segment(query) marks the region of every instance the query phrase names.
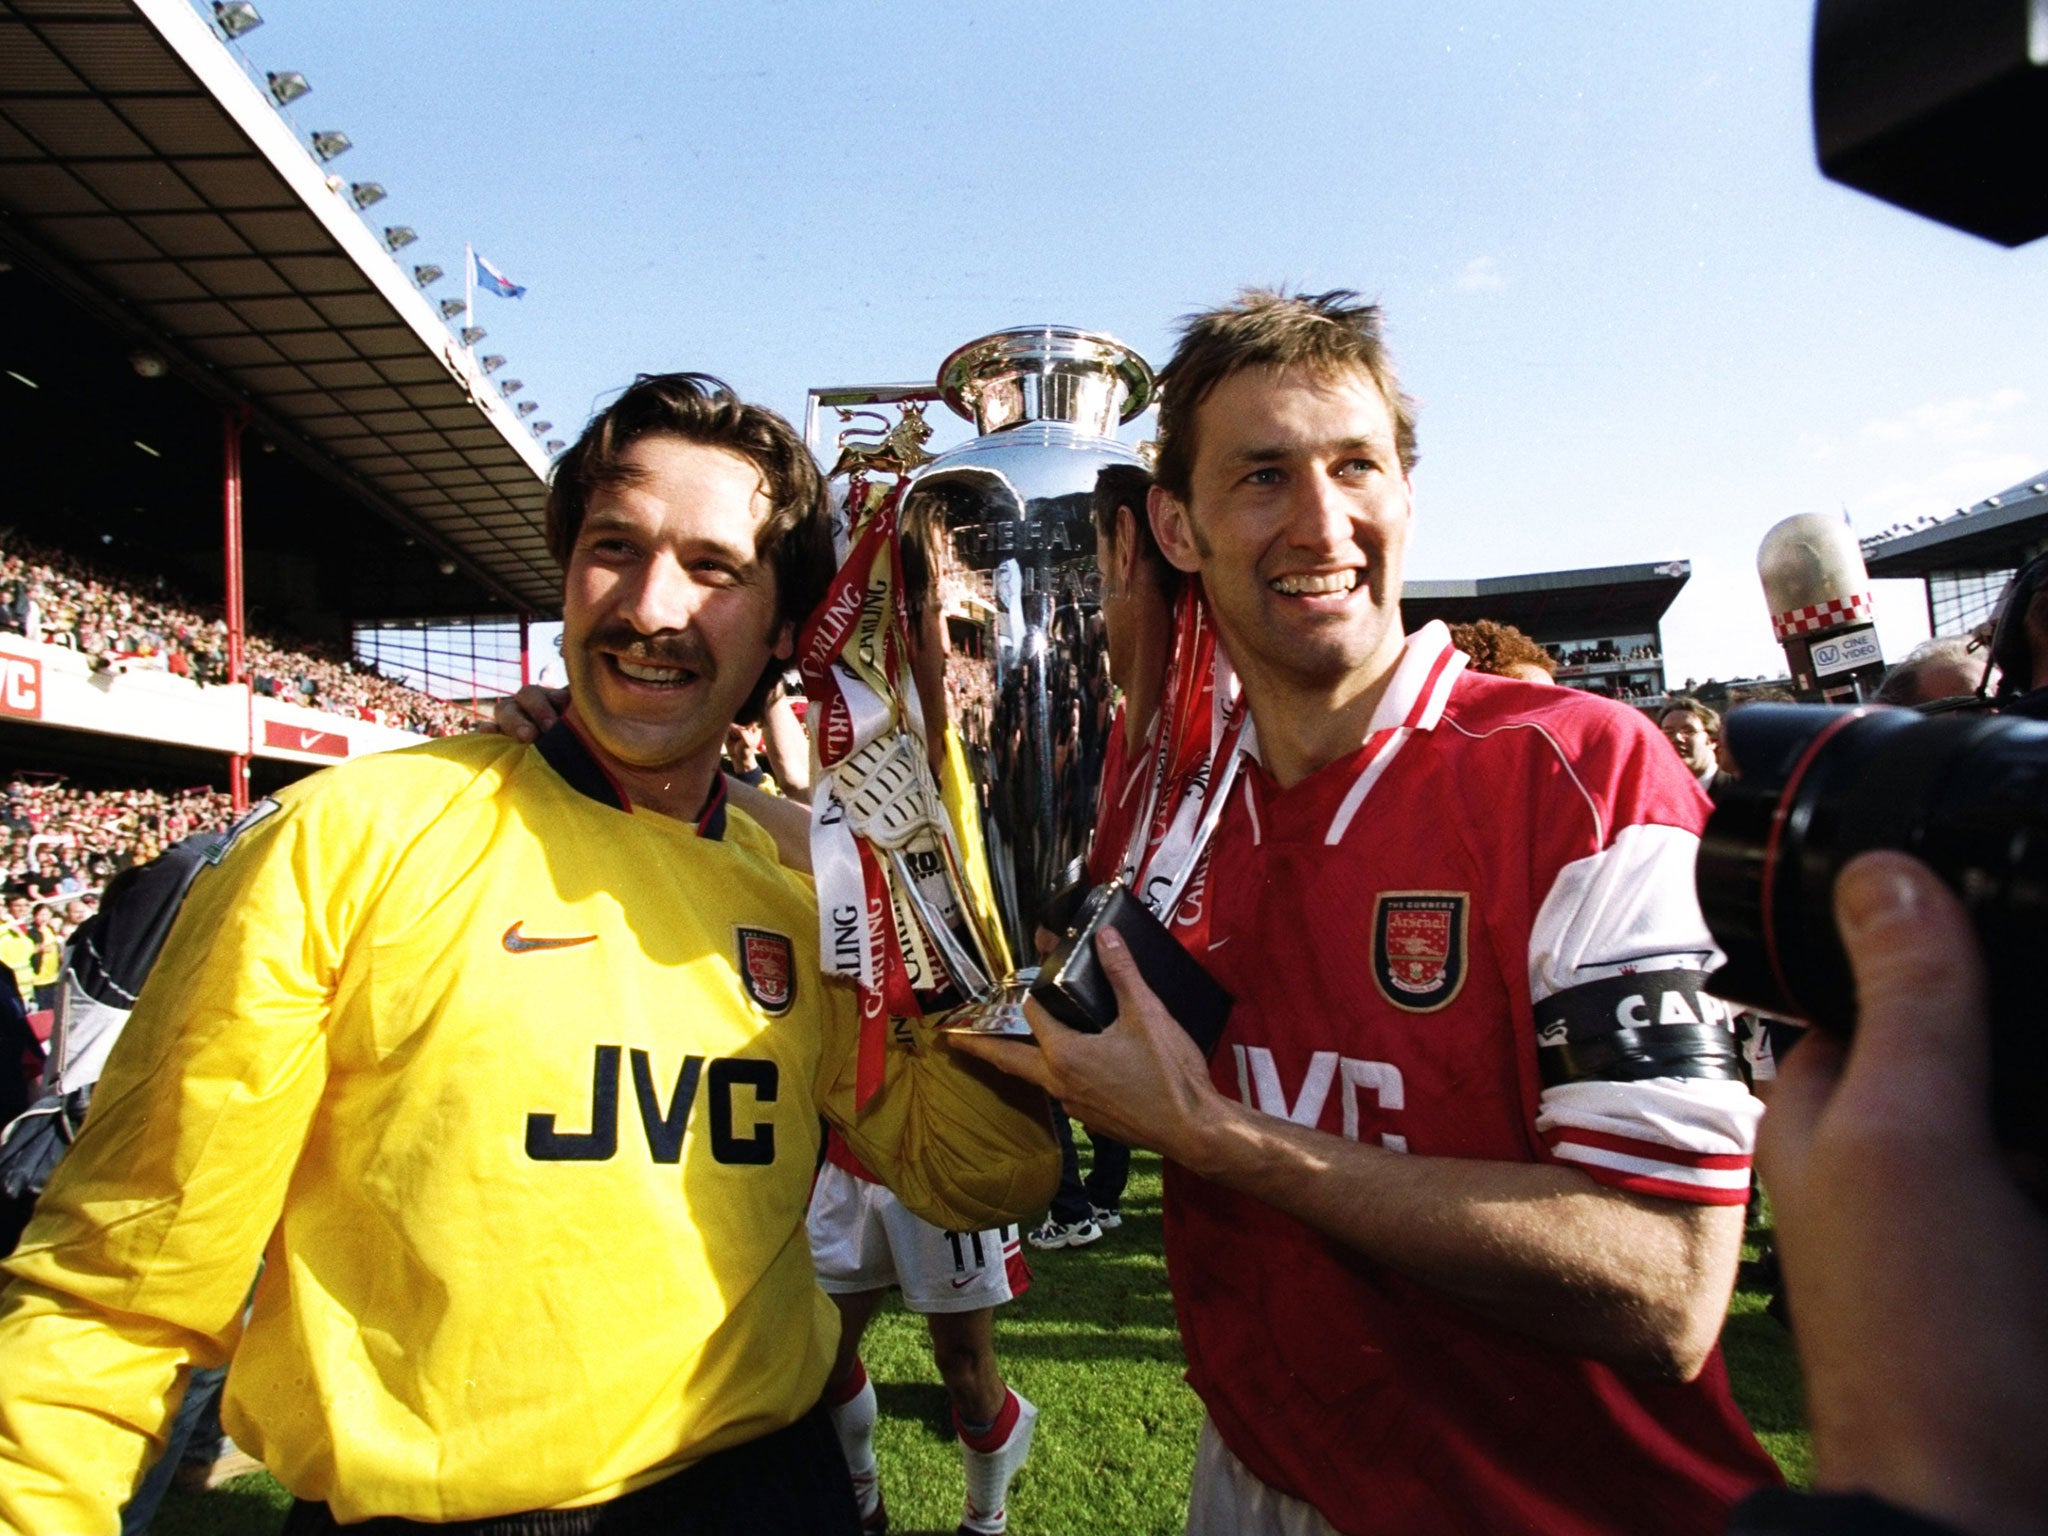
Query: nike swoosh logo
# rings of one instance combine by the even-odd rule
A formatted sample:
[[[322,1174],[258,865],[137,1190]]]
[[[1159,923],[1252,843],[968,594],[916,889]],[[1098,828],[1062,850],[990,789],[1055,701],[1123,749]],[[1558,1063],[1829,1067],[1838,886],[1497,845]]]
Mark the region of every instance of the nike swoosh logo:
[[[501,937],[504,950],[514,954],[573,947],[596,941],[597,934],[570,937],[530,938],[522,935],[523,919],[512,924]]]
[[[980,1277],[978,1276],[970,1276],[965,1279],[954,1279],[950,1282],[953,1288],[958,1289],[963,1288],[967,1285],[971,1284]]]

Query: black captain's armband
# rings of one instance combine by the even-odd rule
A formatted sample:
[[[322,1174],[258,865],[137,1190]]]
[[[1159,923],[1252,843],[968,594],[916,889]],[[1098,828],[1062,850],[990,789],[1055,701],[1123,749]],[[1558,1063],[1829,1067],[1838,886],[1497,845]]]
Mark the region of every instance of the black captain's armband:
[[[1534,1005],[1541,1081],[1546,1088],[1586,1081],[1629,1082],[1661,1077],[1742,1080],[1739,1048],[1725,1004],[1704,992],[1705,973],[1673,968],[1615,976],[1565,989]]]

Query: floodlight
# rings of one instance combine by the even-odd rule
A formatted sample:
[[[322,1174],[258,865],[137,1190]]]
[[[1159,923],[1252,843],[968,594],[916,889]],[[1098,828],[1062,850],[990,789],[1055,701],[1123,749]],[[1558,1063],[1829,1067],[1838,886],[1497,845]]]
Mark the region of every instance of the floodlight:
[[[444,270],[437,265],[431,264],[422,264],[414,267],[413,273],[417,286],[424,288],[442,279],[445,275]]]
[[[534,414],[539,408],[537,402],[529,399],[518,403],[515,408],[518,415],[523,418]]]
[[[268,72],[267,79],[270,92],[280,107],[286,106],[309,93],[311,88],[303,74],[296,71]]]
[[[550,456],[558,454],[564,450],[567,445],[562,439],[549,439],[545,445],[545,450]]]
[[[394,252],[414,242],[417,238],[416,232],[409,226],[389,226],[384,229],[384,239],[388,248]]]
[[[442,300],[440,304],[440,311],[444,318],[451,320],[465,313],[467,306],[466,302],[460,299],[451,298]]]
[[[552,429],[554,425],[551,421],[540,421],[532,423],[532,429],[537,437]]]
[[[350,185],[350,197],[358,209],[365,209],[384,199],[387,194],[382,185],[374,182],[361,182]]]
[[[311,137],[312,147],[323,161],[330,161],[349,150],[353,143],[346,134],[339,131],[317,131]]]
[[[167,365],[162,357],[147,350],[138,350],[130,354],[129,360],[132,370],[140,377],[146,379],[162,378],[167,373]]]
[[[473,326],[466,326],[459,333],[459,338],[465,346],[472,347],[478,342],[485,338],[488,333],[484,328]]]
[[[217,23],[229,39],[236,39],[263,24],[263,19],[254,5],[245,0],[215,0],[213,8]]]
[[[504,356],[497,354],[492,354],[484,357],[480,360],[480,365],[485,373],[489,374],[504,366],[507,360]]]
[[[523,381],[516,379],[510,379],[501,384],[501,393],[508,398],[523,387]]]

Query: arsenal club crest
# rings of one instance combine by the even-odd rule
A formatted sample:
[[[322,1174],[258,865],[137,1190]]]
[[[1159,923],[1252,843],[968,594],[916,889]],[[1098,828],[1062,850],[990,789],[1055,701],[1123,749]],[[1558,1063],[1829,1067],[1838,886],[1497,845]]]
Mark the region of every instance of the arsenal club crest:
[[[766,1012],[777,1015],[787,1012],[793,1000],[795,987],[793,946],[790,939],[783,934],[752,928],[736,927],[740,975],[747,993]]]
[[[1467,960],[1468,892],[1381,892],[1376,899],[1372,958],[1375,980],[1383,996],[1398,1009],[1410,1012],[1433,1012],[1451,1003],[1463,985]]]

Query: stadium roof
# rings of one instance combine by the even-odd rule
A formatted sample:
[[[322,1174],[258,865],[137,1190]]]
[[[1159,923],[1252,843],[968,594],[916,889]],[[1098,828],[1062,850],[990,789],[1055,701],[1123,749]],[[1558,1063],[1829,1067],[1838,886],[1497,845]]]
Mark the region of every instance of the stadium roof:
[[[1489,619],[1509,623],[1540,640],[1586,639],[1653,631],[1690,577],[1689,561],[1676,561],[1452,581],[1408,581],[1404,586],[1401,606],[1408,629],[1437,618],[1452,623]]]
[[[2048,539],[2048,470],[1928,527],[1892,534],[1881,534],[1862,541],[1867,570],[1872,577],[1924,577],[1945,571],[2013,569]]]
[[[560,578],[542,538],[547,460],[530,432],[446,329],[434,308],[188,0],[0,0],[0,249],[162,353],[176,371],[221,400],[243,402],[269,435],[460,565],[510,607],[548,615],[559,610]]]

